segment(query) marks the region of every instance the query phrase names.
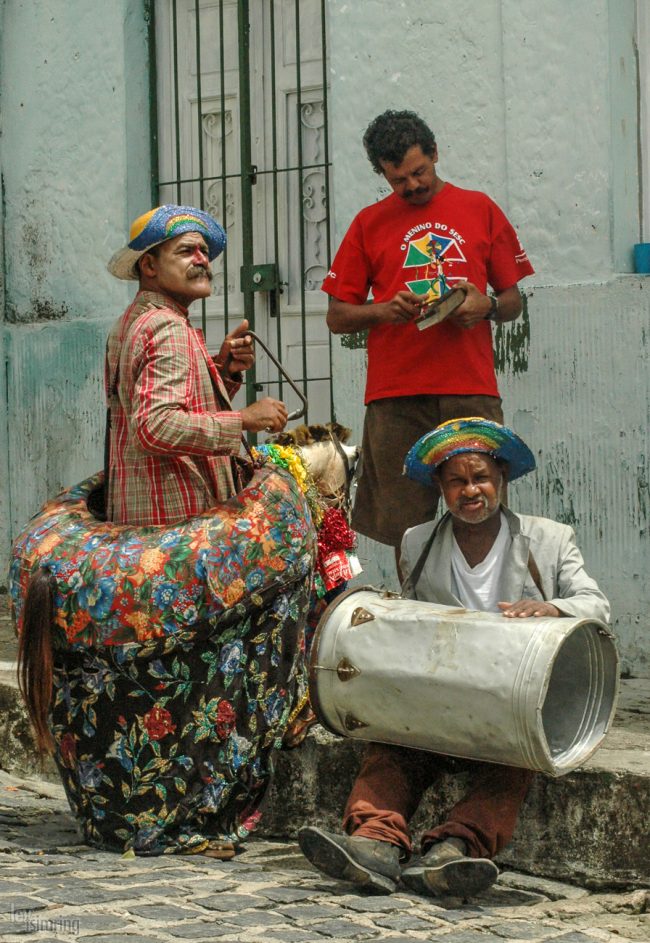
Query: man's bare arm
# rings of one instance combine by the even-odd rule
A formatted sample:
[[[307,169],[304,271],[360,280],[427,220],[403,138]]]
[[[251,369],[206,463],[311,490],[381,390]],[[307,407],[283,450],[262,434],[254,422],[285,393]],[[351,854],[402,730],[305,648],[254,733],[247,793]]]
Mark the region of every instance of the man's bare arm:
[[[330,297],[327,315],[327,324],[331,332],[335,334],[354,333],[384,323],[405,323],[413,319],[420,311],[422,300],[418,295],[408,291],[400,291],[388,302],[358,305],[344,302],[334,297]]]
[[[466,300],[450,315],[449,320],[453,321],[462,327],[470,328],[485,319],[491,308],[491,302],[489,296],[485,295],[472,283],[464,281],[455,283],[453,287],[462,288],[466,293]],[[522,310],[522,299],[518,286],[514,285],[497,294],[498,308],[496,322],[501,323],[515,320],[520,314]]]

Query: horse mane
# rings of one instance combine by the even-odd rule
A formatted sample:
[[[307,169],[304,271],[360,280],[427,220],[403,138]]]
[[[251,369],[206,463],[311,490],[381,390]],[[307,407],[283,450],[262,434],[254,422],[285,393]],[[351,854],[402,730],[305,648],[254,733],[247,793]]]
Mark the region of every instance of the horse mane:
[[[25,702],[34,729],[37,749],[42,758],[44,754],[53,752],[54,742],[47,722],[51,704],[53,681],[53,659],[51,629],[54,617],[54,578],[47,570],[41,567],[32,576],[25,596],[23,626],[19,640],[18,661],[18,685]]]
[[[346,443],[350,439],[351,430],[335,421],[325,424],[301,425],[273,436],[271,441],[280,445],[306,447],[322,441],[330,441],[333,435],[342,443]]]

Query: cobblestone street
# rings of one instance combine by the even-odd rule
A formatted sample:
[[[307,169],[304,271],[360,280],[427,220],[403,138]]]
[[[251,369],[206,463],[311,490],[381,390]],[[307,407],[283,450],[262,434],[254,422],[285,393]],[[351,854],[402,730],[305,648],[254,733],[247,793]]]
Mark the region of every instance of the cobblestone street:
[[[389,897],[364,897],[314,871],[293,844],[253,840],[234,861],[223,863],[203,857],[127,858],[81,845],[60,786],[0,774],[0,940],[36,939],[40,942],[90,940],[94,943],[136,943],[186,940],[299,943],[333,940],[443,941],[447,943],[496,943],[500,941],[591,943],[595,941],[650,941],[650,890],[594,894],[577,887],[506,872],[490,892],[470,902],[424,899],[402,892]]]

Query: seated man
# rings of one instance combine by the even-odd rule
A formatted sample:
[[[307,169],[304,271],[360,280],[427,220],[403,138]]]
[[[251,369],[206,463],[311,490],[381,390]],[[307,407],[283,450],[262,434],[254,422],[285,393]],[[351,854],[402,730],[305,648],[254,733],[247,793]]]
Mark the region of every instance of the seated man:
[[[505,618],[569,616],[609,621],[609,604],[593,579],[588,576],[571,528],[548,519],[515,514],[500,503],[506,483],[534,469],[535,459],[525,444],[510,430],[486,419],[472,418],[446,422],[421,438],[407,454],[405,471],[412,479],[440,487],[448,511],[438,523],[427,522],[405,531],[401,549],[401,565],[404,575],[403,596],[482,611],[502,612]],[[531,771],[487,763],[452,759],[433,753],[369,742],[344,813],[344,836],[311,827],[300,830],[300,847],[313,864],[328,875],[348,881],[375,893],[391,893],[400,879],[408,888],[424,894],[468,897],[490,887],[499,873],[492,859],[509,842],[532,776]],[[426,789],[446,770],[470,772],[470,791],[450,812],[446,821],[422,835],[422,857],[408,862],[411,845],[408,824]]]

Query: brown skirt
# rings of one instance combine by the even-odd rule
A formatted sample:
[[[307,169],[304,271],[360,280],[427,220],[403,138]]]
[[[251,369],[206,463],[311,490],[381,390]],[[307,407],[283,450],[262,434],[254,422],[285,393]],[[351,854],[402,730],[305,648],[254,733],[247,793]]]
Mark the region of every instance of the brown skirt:
[[[368,404],[365,416],[361,467],[351,525],[356,531],[381,543],[399,548],[404,530],[435,518],[439,497],[438,488],[420,485],[403,476],[403,463],[407,452],[418,439],[441,423],[451,419],[476,416],[503,423],[501,398],[481,395],[463,396],[421,395],[380,399]]]

